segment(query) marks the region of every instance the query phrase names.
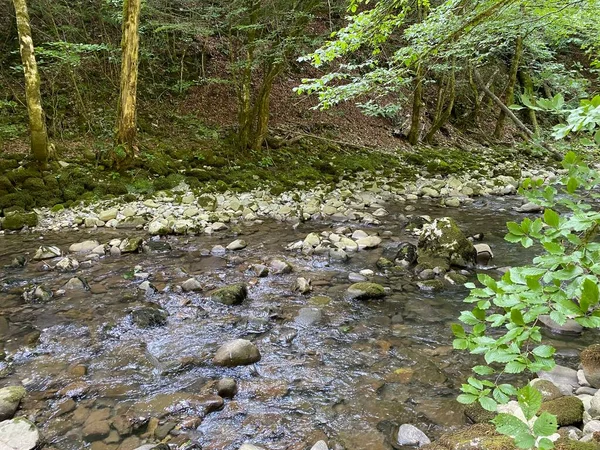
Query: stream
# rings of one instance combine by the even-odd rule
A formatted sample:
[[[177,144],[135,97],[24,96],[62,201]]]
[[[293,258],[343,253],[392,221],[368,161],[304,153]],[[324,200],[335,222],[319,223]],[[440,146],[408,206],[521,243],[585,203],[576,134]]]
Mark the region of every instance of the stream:
[[[40,270],[35,260],[23,268],[3,268],[0,273],[0,337],[11,362],[0,362],[0,387],[23,383],[28,392],[18,413],[31,419],[40,429],[47,449],[132,450],[148,442],[157,442],[169,434],[172,443],[194,442],[203,449],[236,450],[246,441],[270,450],[305,450],[322,438],[349,450],[391,450],[394,430],[402,423],[413,423],[432,439],[467,423],[456,397],[476,358],[453,350],[450,324],[458,318],[467,289],[454,285],[437,292],[421,292],[412,276],[378,269],[375,263],[389,247],[404,241],[417,241],[397,218],[402,215],[452,216],[467,235],[482,233],[496,255],[492,262],[496,267],[527,264],[535,253],[503,242],[506,221],[524,217],[511,209],[522,203],[518,197],[485,197],[458,208],[446,208],[424,200],[414,203],[415,211],[405,212],[405,204],[386,204],[389,215],[381,219],[381,225],[367,226],[352,223],[306,222],[295,228],[290,224],[270,221],[200,236],[170,236],[159,239],[172,248],[155,246],[155,252],[106,256],[73,274]],[[356,252],[348,262],[330,262],[326,256],[307,256],[284,249],[288,244],[303,239],[309,233],[330,230],[342,225],[372,233],[388,231],[379,248]],[[8,266],[16,256],[32,256],[41,244],[59,246],[65,253],[70,244],[94,238],[102,243],[143,232],[116,230],[87,230],[40,235],[18,234],[0,236],[0,267]],[[259,348],[263,358],[254,365],[229,368],[216,367],[210,360],[221,343],[238,338],[251,339]],[[390,289],[382,301],[347,300],[348,274],[364,269],[375,271],[372,280]],[[579,350],[598,337],[588,330],[580,338],[547,335],[549,342],[557,348],[558,362],[576,366]],[[44,303],[25,302],[22,292],[40,284],[55,292],[76,274],[89,282],[90,291],[69,291]],[[169,313],[166,325],[142,329],[132,323],[130,311],[150,301],[158,304]],[[241,305],[227,306],[207,299],[203,294],[210,289],[241,282],[248,285],[248,298]],[[294,273],[258,278],[250,269],[251,264],[266,263],[276,257],[292,264]],[[238,381],[238,393],[215,412],[215,382],[226,376]],[[206,255],[214,245],[225,245],[240,237],[249,244],[245,249],[220,256]],[[204,291],[184,293],[177,287],[194,275],[204,287]],[[291,289],[298,276],[312,280],[312,292],[303,295]],[[138,289],[144,278],[132,276],[136,265],[157,290],[153,294]],[[112,423],[109,436],[90,434],[95,421]],[[298,317],[301,308],[318,308],[320,316],[308,322]],[[492,267],[488,273],[499,276]]]

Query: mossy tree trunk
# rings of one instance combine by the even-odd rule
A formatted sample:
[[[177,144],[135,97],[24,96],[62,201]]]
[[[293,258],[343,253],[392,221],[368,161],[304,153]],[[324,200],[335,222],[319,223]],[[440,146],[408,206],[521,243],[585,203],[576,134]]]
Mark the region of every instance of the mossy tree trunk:
[[[519,83],[523,86],[524,93],[535,106],[534,89],[533,81],[530,75],[527,71],[523,69],[518,72]],[[529,121],[533,129],[534,134],[539,137],[540,133],[540,130],[535,110],[527,108],[527,112]]]
[[[276,78],[283,70],[283,64],[279,62],[270,63],[263,78],[262,84],[255,103],[253,117],[256,117],[256,123],[252,138],[252,149],[258,151],[261,147],[268,133],[268,129],[270,106],[270,96],[273,85]]]
[[[425,142],[431,143],[435,134],[450,118],[454,105],[456,94],[455,83],[456,79],[455,74],[455,61],[453,57],[451,72],[448,76],[446,86],[441,90],[439,104],[436,113],[436,117],[429,131],[425,137]],[[443,108],[444,103],[447,105]]]
[[[117,166],[125,165],[135,156],[136,140],[136,111],[139,55],[139,26],[141,7],[141,0],[124,0],[123,7],[122,42],[122,54],[120,88],[116,140],[117,148],[116,159]]]
[[[514,103],[514,92],[518,73],[519,65],[521,61],[523,53],[523,39],[520,35],[516,37],[515,49],[511,63],[509,74],[509,78],[504,97],[504,103],[507,107]],[[501,137],[504,129],[504,124],[506,117],[504,110],[501,110],[497,121],[494,133],[494,137],[499,138]]]
[[[15,8],[21,56],[24,72],[26,99],[29,119],[31,150],[33,157],[40,165],[45,166],[47,163],[49,155],[49,144],[44,112],[42,106],[40,87],[41,83],[36,61],[26,0],[12,0]]]
[[[420,135],[420,123],[421,111],[423,104],[422,96],[423,94],[423,71],[420,62],[417,67],[414,82],[414,88],[410,130],[408,134],[408,140],[411,145],[415,145],[418,143]]]

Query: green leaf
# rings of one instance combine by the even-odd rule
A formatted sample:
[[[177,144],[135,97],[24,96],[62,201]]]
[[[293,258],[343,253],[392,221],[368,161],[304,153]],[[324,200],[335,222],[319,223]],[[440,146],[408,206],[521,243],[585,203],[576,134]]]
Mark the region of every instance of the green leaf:
[[[565,250],[564,249],[561,245],[555,242],[545,242],[543,245],[546,251],[553,255],[563,255]]]
[[[560,219],[560,215],[553,210],[548,208],[546,208],[544,212],[544,222],[548,225],[554,228],[558,228]]]
[[[528,248],[532,246],[533,244],[533,240],[530,238],[526,236],[523,236],[521,240],[521,244],[524,248]]]
[[[539,450],[550,450],[554,448],[554,442],[547,438],[542,438],[537,442],[537,446]]]
[[[582,294],[580,299],[580,303],[581,311],[585,314],[588,310],[590,306],[594,306],[598,303],[599,297],[599,292],[598,285],[593,281],[589,278],[586,278],[582,284]]]
[[[533,386],[527,385],[517,391],[517,396],[518,402],[523,412],[526,419],[529,420],[534,417],[541,406],[542,402],[542,394],[536,389]]]
[[[477,374],[481,376],[490,375],[495,373],[494,369],[488,366],[480,365],[476,366],[471,369]]]
[[[525,234],[522,230],[520,225],[518,223],[514,222],[507,222],[507,227],[511,234],[519,236],[524,236]]]
[[[469,384],[479,390],[481,390],[483,389],[483,385],[480,380],[477,379],[472,377],[469,377],[467,381]]]
[[[555,351],[555,350],[552,346],[546,345],[542,345],[535,347],[532,351],[533,354],[539,357],[544,358],[548,358],[554,355]]]
[[[535,441],[536,441],[535,437],[528,432],[526,433],[520,434],[516,436],[515,437],[515,443],[517,447],[522,449],[527,450],[531,449],[535,447]]]
[[[571,176],[568,180],[567,185],[567,192],[570,194],[576,193],[575,192],[579,186],[579,182],[576,178],[572,177]]]
[[[477,399],[478,398],[476,395],[468,394],[462,394],[457,397],[457,401],[462,404],[470,404],[474,403]]]
[[[517,325],[520,326],[524,326],[525,324],[523,317],[523,316],[520,310],[513,308],[511,311],[511,321]]]
[[[495,412],[497,409],[497,405],[496,401],[488,397],[482,397],[478,399],[480,404],[485,410]]]
[[[557,417],[547,412],[543,412],[537,419],[533,425],[533,429],[534,433],[538,436],[550,436],[555,433],[556,433],[558,428],[557,423]]]
[[[496,430],[500,433],[509,436],[514,437],[529,433],[528,426],[522,421],[516,417],[510,414],[500,413],[491,422],[496,426]]]
[[[466,336],[466,334],[464,328],[459,324],[457,324],[453,323],[452,325],[451,323],[451,328],[454,335],[458,338],[465,338]]]
[[[567,317],[562,313],[558,311],[552,311],[550,314],[550,318],[555,322],[560,325],[564,325],[566,323]]]
[[[505,367],[505,371],[512,374],[521,373],[525,370],[527,366],[523,363],[518,361],[510,361]]]
[[[500,404],[505,404],[509,402],[511,398],[504,393],[499,389],[497,388],[493,390],[493,398]]]
[[[468,341],[467,339],[454,339],[453,342],[453,348],[457,350],[466,350],[468,347],[469,346]]]

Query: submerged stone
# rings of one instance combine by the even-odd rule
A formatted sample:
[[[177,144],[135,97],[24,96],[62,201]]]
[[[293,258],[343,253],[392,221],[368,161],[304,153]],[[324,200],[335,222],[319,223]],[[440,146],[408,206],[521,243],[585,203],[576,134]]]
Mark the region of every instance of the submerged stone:
[[[247,340],[241,339],[237,339],[225,343],[218,349],[213,359],[214,364],[218,366],[234,367],[236,366],[253,364],[257,362],[261,359],[261,355],[255,344]]]
[[[237,305],[242,303],[247,297],[247,288],[245,284],[241,283],[217,289],[212,291],[208,294],[210,298],[221,303],[228,305]]]
[[[364,300],[371,299],[377,299],[385,297],[385,291],[384,287],[376,283],[366,282],[360,282],[352,285],[347,289],[348,296],[352,299]]]

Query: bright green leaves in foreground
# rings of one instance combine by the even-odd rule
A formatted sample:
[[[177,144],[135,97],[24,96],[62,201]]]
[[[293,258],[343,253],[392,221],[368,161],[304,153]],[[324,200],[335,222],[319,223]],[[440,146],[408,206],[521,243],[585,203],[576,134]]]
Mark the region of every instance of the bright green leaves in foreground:
[[[533,447],[537,447],[544,450],[553,448],[553,442],[548,438],[556,433],[558,428],[556,417],[546,412],[542,413],[536,418],[542,403],[542,394],[536,389],[528,385],[517,391],[518,404],[527,423],[514,415],[505,413],[501,413],[496,416],[493,421],[499,433],[513,437],[517,446],[524,449],[528,449]]]
[[[506,404],[516,395],[526,422],[509,414],[499,414],[494,421],[499,432],[515,437],[518,447],[549,449],[554,445],[548,437],[556,431],[556,417],[546,413],[533,420],[541,405],[541,393],[528,386],[518,391],[510,384],[503,383],[503,375],[550,370],[554,367],[554,348],[543,343],[540,328],[540,317],[544,316],[563,326],[570,319],[587,328],[600,328],[600,288],[600,243],[596,242],[600,223],[600,214],[585,201],[590,198],[598,199],[595,189],[600,185],[600,173],[584,164],[575,154],[569,152],[562,163],[566,173],[553,185],[544,186],[544,180],[525,180],[520,191],[531,202],[544,207],[544,215],[535,219],[526,218],[519,223],[509,222],[506,240],[527,247],[536,246],[540,253],[530,265],[511,268],[498,280],[484,274],[478,274],[479,285],[467,283],[470,293],[464,302],[472,305],[471,309],[461,312],[459,319],[462,324],[453,324],[454,348],[482,356],[486,364],[473,367],[474,374],[462,387],[458,401],[467,404],[478,402],[485,410],[496,411],[498,404]]]

